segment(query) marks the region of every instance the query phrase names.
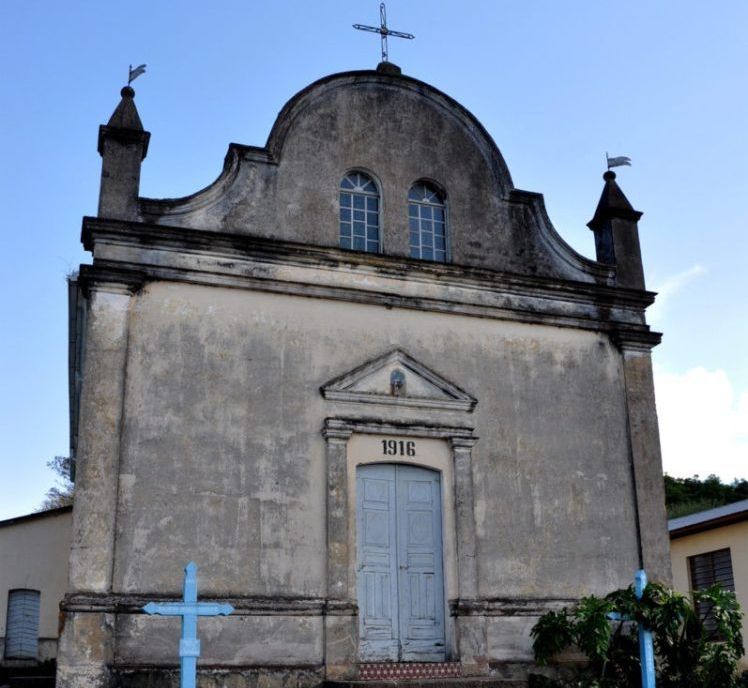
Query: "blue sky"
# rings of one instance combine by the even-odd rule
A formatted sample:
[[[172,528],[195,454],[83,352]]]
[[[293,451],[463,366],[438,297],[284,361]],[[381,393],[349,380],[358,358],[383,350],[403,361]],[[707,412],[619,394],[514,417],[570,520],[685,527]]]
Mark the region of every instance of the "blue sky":
[[[482,121],[501,149],[517,187],[543,193],[551,219],[561,235],[583,255],[595,255],[591,233],[586,227],[601,193],[604,152],[632,157],[633,167],[619,170],[619,183],[636,209],[644,211],[640,232],[648,287],[662,294],[649,319],[666,337],[654,355],[665,468],[674,475],[718,473],[725,479],[748,476],[748,320],[745,302],[748,291],[748,175],[747,2],[732,0],[711,4],[679,0],[614,2],[538,0],[523,3],[390,0],[388,8],[389,27],[416,34],[416,41],[390,40],[390,58],[409,75],[433,84],[465,105]],[[0,323],[2,372],[0,470],[0,519],[35,509],[54,478],[44,465],[54,455],[68,453],[66,275],[88,259],[79,242],[81,216],[95,214],[100,171],[96,131],[116,106],[129,64],[148,63],[148,72],[134,83],[140,115],[152,138],[141,181],[142,196],[173,197],[192,193],[217,177],[229,141],[263,146],[278,110],[296,91],[327,73],[374,67],[380,58],[378,36],[352,30],[351,23],[377,24],[379,3],[371,0],[268,1],[142,2],[4,0],[0,6],[1,103],[0,113],[3,285],[6,296]]]

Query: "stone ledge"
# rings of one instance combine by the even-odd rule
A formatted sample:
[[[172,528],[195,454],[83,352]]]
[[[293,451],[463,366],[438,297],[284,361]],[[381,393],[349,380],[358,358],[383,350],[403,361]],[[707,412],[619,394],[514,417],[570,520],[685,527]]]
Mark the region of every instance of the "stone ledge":
[[[269,667],[202,667],[198,668],[197,688],[223,688],[227,686],[234,688],[317,688],[323,684],[323,668],[315,666],[289,668],[267,666]],[[113,666],[111,688],[180,688],[180,673],[177,667],[163,667],[123,666]]]
[[[435,281],[450,286],[470,286],[520,294],[534,293],[539,296],[591,304],[608,308],[618,305],[639,312],[654,302],[655,294],[649,291],[618,287],[604,278],[588,282],[556,277],[520,274],[464,265],[435,263],[394,255],[371,254],[346,250],[331,246],[314,246],[223,231],[202,230],[157,224],[133,222],[103,218],[83,217],[81,237],[84,248],[96,255],[100,246],[111,245],[129,246],[144,251],[182,252],[231,260],[253,260],[269,264],[308,266],[325,269],[359,271],[411,281]],[[224,268],[233,267],[224,261]]]

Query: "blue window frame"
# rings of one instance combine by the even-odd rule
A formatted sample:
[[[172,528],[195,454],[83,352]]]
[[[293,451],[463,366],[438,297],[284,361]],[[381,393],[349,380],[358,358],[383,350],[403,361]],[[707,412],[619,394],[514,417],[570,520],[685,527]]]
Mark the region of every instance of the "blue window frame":
[[[342,179],[340,186],[339,240],[341,248],[377,253],[380,249],[379,227],[380,209],[380,197],[377,187],[371,178],[360,172],[351,172]]]
[[[418,182],[411,187],[408,198],[409,234],[410,254],[412,258],[442,262],[447,262],[447,233],[446,210],[443,195],[433,186],[425,182]]]

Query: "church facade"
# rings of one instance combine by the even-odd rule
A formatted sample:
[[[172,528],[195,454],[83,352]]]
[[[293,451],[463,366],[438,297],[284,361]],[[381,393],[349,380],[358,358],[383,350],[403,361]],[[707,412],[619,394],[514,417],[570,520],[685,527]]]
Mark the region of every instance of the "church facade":
[[[179,599],[185,563],[197,562],[200,599],[231,602],[233,615],[199,620],[203,685],[342,685],[377,670],[413,667],[465,677],[522,677],[532,659],[529,630],[539,615],[587,595],[628,585],[636,568],[645,567],[651,579],[670,580],[670,567],[650,352],[660,339],[646,324],[645,310],[655,296],[645,290],[635,212],[609,172],[592,222],[598,261],[572,251],[551,226],[539,194],[517,190],[496,144],[474,116],[443,93],[384,62],[378,69],[324,77],[294,96],[280,112],[265,147],[230,144],[222,173],[212,185],[184,199],[142,199],[138,176],[149,145],[129,87],[98,140],[103,163],[98,216],[83,220],[82,240],[94,261],[81,267],[71,303],[72,433],[77,472],[71,557],[58,666],[59,686],[168,685],[177,664],[179,620],[143,614],[147,601]]]

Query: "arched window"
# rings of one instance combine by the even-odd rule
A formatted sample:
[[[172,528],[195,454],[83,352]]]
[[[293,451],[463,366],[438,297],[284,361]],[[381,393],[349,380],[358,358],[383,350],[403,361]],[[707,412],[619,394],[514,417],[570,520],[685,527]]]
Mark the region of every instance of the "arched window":
[[[340,186],[340,204],[339,239],[341,248],[378,253],[380,249],[379,232],[379,205],[380,199],[378,189],[371,178],[360,172],[351,172],[342,179]]]
[[[439,262],[446,262],[447,258],[446,218],[444,197],[435,187],[425,182],[418,182],[411,187],[408,199],[410,257]]]

